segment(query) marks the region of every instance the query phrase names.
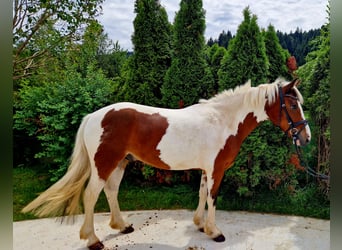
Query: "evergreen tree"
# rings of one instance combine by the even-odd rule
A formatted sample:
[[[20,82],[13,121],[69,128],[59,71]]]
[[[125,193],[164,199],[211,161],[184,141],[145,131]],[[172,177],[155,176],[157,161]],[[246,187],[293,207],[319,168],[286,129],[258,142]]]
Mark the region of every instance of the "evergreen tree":
[[[207,45],[211,47],[212,46],[215,44],[219,44],[218,45],[227,49],[229,45],[230,40],[233,38],[232,33],[228,30],[226,33],[224,30],[219,34],[219,38],[214,40],[211,38],[208,40]]]
[[[233,37],[230,31],[227,31],[227,34],[225,31],[221,31],[223,32],[219,35],[218,41],[218,45],[223,47],[227,49],[230,41],[232,38]]]
[[[134,47],[134,55],[129,63],[130,67],[128,77],[123,88],[124,92],[123,94],[125,100],[133,101],[138,103],[152,105],[156,106],[160,104],[162,95],[160,90],[166,71],[169,67],[171,62],[171,26],[168,20],[167,14],[165,10],[160,4],[158,0],[136,0],[135,7],[135,13],[137,13],[134,23],[134,33],[132,36],[132,40]]]
[[[208,63],[212,72],[214,79],[214,92],[217,93],[219,92],[219,85],[218,80],[219,82],[218,72],[220,68],[221,64],[221,61],[225,55],[226,55],[227,51],[224,47],[218,46],[220,45],[216,43],[209,47]]]
[[[291,55],[295,56],[298,66],[304,65],[306,61],[305,59],[306,55],[311,51],[315,50],[316,49],[311,46],[310,45],[310,41],[317,37],[320,33],[320,29],[314,29],[307,31],[303,31],[298,28],[297,28],[295,32],[290,32],[289,34],[280,32],[281,31],[277,31],[277,35],[279,39],[280,43],[283,48],[288,50]]]
[[[270,65],[268,75],[268,80],[269,82],[273,82],[275,80],[280,76],[291,80],[291,76],[288,72],[287,66],[286,65],[286,61],[289,56],[289,53],[282,48],[280,44],[274,28],[272,25],[269,25],[266,31],[263,32],[264,40],[265,41],[266,53]]]
[[[239,26],[236,35],[230,42],[227,55],[223,58],[221,67],[219,71],[219,80],[220,90],[236,87],[236,85],[244,84],[247,80],[251,79],[253,85],[257,85],[261,83],[265,83],[267,79],[269,64],[266,54],[265,44],[261,33],[257,23],[257,19],[256,15],[251,16],[251,13],[248,7],[243,10],[244,20]]]
[[[205,13],[203,9],[201,0],[182,0],[180,4],[180,9],[175,18],[174,29],[173,56],[171,66],[167,72],[164,83],[162,87],[163,100],[163,104],[168,107],[176,108],[183,105],[187,106],[196,103],[201,98],[207,98],[212,95],[213,89],[213,77],[205,59],[204,47],[205,43],[204,35],[205,27]]]

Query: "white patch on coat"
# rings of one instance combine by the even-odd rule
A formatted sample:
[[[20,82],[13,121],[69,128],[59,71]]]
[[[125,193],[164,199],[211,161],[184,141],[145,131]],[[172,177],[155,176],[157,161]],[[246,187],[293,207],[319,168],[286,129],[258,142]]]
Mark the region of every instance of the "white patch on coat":
[[[264,109],[266,101],[265,97],[270,87],[270,84],[260,87],[252,88],[249,81],[246,84],[238,88],[233,91],[229,90],[207,101],[202,100],[198,105],[191,106],[176,113],[168,114],[166,117],[169,124],[166,133],[162,138],[157,147],[160,152],[160,159],[167,164],[174,170],[181,170],[193,168],[207,169],[211,169],[220,150],[224,148],[227,138],[237,134],[239,124],[243,122],[246,117],[249,113],[253,113],[258,122],[265,121],[268,117]],[[271,92],[274,97],[276,95],[272,92],[277,88],[273,88]]]

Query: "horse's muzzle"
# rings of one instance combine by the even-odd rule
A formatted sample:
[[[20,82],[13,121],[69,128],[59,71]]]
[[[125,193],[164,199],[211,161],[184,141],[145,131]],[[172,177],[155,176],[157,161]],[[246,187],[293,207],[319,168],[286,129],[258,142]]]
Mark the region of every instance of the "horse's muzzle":
[[[291,132],[292,137],[293,139],[293,143],[297,145],[298,146],[304,146],[308,144],[311,140],[311,134],[310,129],[308,125],[305,125],[299,132],[297,129],[293,129]]]

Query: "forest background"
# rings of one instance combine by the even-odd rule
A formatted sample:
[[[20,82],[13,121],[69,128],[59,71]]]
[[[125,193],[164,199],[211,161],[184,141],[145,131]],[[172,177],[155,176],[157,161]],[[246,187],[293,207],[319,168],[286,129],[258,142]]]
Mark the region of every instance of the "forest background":
[[[217,39],[211,38],[206,42],[204,37],[205,25],[205,11],[200,0],[182,0],[173,24],[168,21],[166,10],[155,0],[135,0],[134,32],[132,36],[134,51],[121,50],[119,42],[110,40],[96,17],[100,12],[102,0],[90,0],[86,3],[50,0],[30,2],[18,0],[14,2],[13,35],[14,154],[14,211],[18,210],[65,173],[72,150],[76,132],[83,116],[111,103],[122,101],[130,101],[143,104],[171,108],[180,108],[197,103],[200,98],[209,98],[224,89],[233,88],[251,79],[253,86],[273,81],[280,75],[289,81],[298,76],[302,82],[299,88],[305,99],[304,109],[313,133],[313,140],[303,151],[307,164],[320,173],[330,175],[329,157],[330,153],[330,56],[330,29],[329,21],[319,29],[307,31],[297,30],[288,34],[277,30],[271,25],[266,29],[260,29],[257,23],[257,17],[246,7],[242,14],[244,18],[235,35],[229,31],[223,31]],[[291,140],[269,122],[264,122],[245,140],[233,167],[226,172],[221,188],[219,200],[222,209],[242,209],[258,211],[290,213],[329,219],[329,180],[323,180],[308,175],[294,151]],[[194,207],[199,185],[200,171],[182,171],[178,172],[164,171],[137,162],[127,167],[121,192],[123,200],[128,200],[129,194],[124,189],[138,190],[142,188],[157,193],[158,199],[170,200],[165,205],[155,204],[160,207]],[[127,205],[127,209],[146,208],[134,199],[133,204]],[[157,192],[176,192],[181,196],[171,198]],[[190,204],[182,204],[181,198],[186,194]],[[26,218],[19,216],[14,219]]]

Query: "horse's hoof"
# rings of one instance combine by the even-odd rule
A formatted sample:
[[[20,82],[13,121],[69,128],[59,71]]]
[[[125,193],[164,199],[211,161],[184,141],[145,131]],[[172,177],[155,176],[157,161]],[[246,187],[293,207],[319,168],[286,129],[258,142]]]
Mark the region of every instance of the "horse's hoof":
[[[103,243],[99,241],[95,243],[90,246],[87,247],[91,250],[102,250],[104,247]]]
[[[222,234],[212,239],[216,242],[224,242],[225,240],[224,234],[223,236]]]
[[[199,228],[197,229],[201,232],[204,232],[204,228]]]
[[[133,229],[132,225],[131,225],[127,227],[122,231],[121,232],[121,233],[126,234],[130,233],[134,231],[134,227]]]

